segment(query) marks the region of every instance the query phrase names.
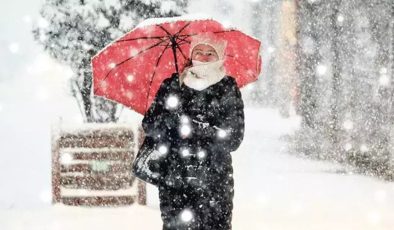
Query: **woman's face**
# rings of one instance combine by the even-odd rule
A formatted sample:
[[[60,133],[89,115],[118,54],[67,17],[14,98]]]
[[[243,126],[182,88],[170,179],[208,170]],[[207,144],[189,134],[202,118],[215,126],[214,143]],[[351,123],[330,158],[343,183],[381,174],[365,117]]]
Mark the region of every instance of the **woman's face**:
[[[209,45],[203,44],[199,44],[193,48],[191,56],[192,60],[194,60],[202,62],[211,62],[216,61],[219,59],[218,55],[213,47]]]

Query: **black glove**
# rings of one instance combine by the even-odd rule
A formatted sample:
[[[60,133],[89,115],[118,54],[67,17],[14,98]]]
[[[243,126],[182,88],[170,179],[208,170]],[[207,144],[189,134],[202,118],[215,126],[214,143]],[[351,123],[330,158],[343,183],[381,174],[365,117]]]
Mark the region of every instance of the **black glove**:
[[[187,166],[186,171],[186,177],[183,178],[183,181],[186,186],[195,189],[203,189],[207,187],[209,182],[208,180],[208,176],[207,175],[209,174],[208,169],[205,165],[200,164],[198,165],[191,165]]]
[[[163,182],[162,183],[164,186],[176,189],[180,189],[180,188],[184,187],[185,184],[182,177],[179,174],[175,173],[176,174],[172,173],[167,175],[163,178]]]

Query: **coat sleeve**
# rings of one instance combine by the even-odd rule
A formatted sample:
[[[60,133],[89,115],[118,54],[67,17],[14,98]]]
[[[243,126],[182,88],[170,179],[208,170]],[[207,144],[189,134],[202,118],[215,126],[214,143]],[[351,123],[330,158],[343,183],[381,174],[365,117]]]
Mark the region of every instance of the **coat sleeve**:
[[[217,114],[218,119],[215,119],[215,123],[211,124],[202,131],[204,136],[208,139],[208,143],[214,148],[225,151],[230,152],[237,150],[243,140],[244,136],[245,123],[244,122],[244,106],[241,93],[237,85],[236,81],[231,77],[230,83],[225,90],[225,94],[220,101],[219,108],[220,106],[220,114]]]
[[[165,108],[164,110],[165,102],[165,97],[168,86],[168,79],[165,79],[161,84],[158,91],[157,92],[154,100],[145,114],[143,119],[142,122],[142,127],[146,135],[151,137],[155,140],[160,139],[164,134],[163,124],[165,113],[164,114]]]

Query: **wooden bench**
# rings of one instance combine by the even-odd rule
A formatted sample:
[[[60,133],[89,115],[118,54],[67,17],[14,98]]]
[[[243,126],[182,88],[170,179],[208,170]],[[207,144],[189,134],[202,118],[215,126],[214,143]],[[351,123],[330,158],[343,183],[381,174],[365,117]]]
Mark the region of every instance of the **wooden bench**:
[[[83,128],[79,127],[63,129],[61,128],[52,134],[52,198],[53,203],[62,203],[67,205],[98,206],[111,206],[128,205],[132,204],[137,200],[139,204],[146,205],[146,184],[133,176],[131,172],[131,165],[138,147],[135,143],[141,140],[140,134],[136,139],[134,134],[133,129],[123,124],[86,124]]]

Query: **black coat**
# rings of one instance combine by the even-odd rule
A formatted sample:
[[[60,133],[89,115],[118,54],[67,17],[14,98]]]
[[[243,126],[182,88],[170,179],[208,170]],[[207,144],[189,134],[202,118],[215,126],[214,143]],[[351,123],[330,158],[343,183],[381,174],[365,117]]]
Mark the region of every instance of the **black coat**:
[[[230,152],[235,151],[242,142],[244,135],[244,114],[242,97],[235,80],[230,76],[226,76],[218,82],[201,91],[196,90],[185,85],[179,86],[178,74],[174,74],[169,78],[164,80],[161,85],[152,104],[143,119],[142,125],[146,135],[154,139],[157,147],[166,146],[168,150],[164,155],[153,167],[160,171],[161,177],[157,184],[160,192],[160,203],[164,225],[170,230],[172,225],[175,229],[182,229],[176,219],[179,212],[188,207],[195,211],[195,217],[192,222],[195,229],[230,229],[233,192],[232,161]],[[191,128],[190,136],[182,137],[181,133],[183,124]],[[212,202],[216,203],[213,210]]]

